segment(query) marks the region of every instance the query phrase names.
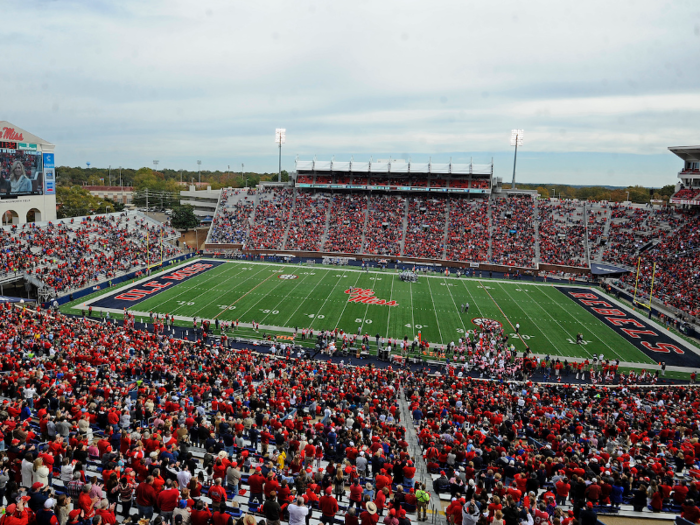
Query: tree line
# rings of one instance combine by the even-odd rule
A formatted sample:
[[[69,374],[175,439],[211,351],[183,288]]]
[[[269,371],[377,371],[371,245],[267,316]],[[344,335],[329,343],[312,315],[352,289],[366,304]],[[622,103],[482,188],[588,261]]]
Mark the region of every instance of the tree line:
[[[649,188],[639,185],[624,187],[550,185],[517,183],[516,188],[521,189],[536,190],[541,198],[548,198],[577,199],[583,201],[588,200],[618,202],[630,201],[634,203],[643,204],[648,203],[652,200],[668,201],[675,191],[675,185],[666,185],[660,188]],[[510,189],[511,184],[503,184],[504,189]]]

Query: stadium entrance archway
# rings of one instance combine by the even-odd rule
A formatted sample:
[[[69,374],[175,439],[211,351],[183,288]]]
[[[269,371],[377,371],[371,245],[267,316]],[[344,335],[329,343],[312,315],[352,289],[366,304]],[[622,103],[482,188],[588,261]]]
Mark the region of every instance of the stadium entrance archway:
[[[42,218],[41,217],[41,211],[35,208],[32,208],[27,212],[26,217],[26,222],[30,223],[31,222],[41,222]]]
[[[8,210],[2,214],[2,225],[19,225],[19,215],[13,210]]]

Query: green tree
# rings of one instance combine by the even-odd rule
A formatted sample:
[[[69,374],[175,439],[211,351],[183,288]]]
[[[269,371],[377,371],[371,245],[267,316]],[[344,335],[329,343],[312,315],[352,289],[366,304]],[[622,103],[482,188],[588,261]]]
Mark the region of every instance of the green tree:
[[[183,229],[187,231],[191,228],[195,228],[200,225],[200,221],[194,213],[193,207],[189,205],[174,207],[171,218],[171,223],[174,228],[179,229]]]

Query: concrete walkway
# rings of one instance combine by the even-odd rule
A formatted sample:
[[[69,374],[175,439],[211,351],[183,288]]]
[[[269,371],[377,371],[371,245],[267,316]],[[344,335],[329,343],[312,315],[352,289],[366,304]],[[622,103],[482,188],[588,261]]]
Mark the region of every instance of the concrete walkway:
[[[401,422],[406,429],[406,440],[409,445],[409,452],[415,459],[416,474],[414,480],[424,484],[431,498],[428,509],[428,522],[438,525],[447,525],[446,516],[442,508],[441,501],[438,494],[433,491],[433,479],[427,470],[426,464],[423,458],[422,449],[418,441],[416,432],[409,407],[405,397],[403,386],[401,386],[398,395],[399,405],[401,417]]]

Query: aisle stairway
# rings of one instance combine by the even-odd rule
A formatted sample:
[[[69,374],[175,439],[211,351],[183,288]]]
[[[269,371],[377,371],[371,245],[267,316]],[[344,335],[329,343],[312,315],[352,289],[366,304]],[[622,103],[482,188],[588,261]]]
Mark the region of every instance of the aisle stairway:
[[[400,254],[403,255],[408,224],[409,197],[404,200],[403,222],[402,225],[402,233],[400,245]]]

